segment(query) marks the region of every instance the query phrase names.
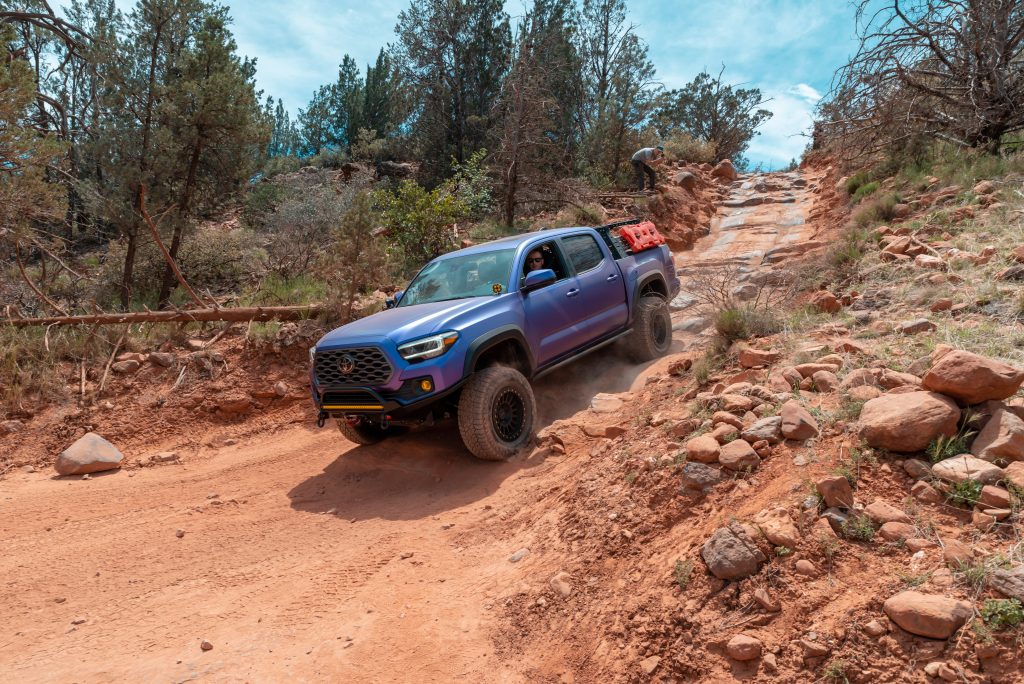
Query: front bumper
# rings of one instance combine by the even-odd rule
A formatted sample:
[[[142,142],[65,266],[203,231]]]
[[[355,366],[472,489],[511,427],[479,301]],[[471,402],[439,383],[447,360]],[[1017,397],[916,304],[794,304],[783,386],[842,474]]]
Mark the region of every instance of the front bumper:
[[[401,358],[395,346],[389,342],[368,344],[334,345],[317,350],[317,361],[324,354],[355,349],[375,348],[383,354],[392,369],[390,376],[381,385],[351,384],[338,383],[335,373],[324,373],[321,366],[321,378],[317,377],[317,362],[310,367],[310,381],[311,397],[318,411],[336,417],[347,415],[379,416],[397,419],[425,412],[431,405],[455,392],[462,384],[462,368],[465,349],[461,348],[465,343],[460,339],[445,355],[417,363],[410,363]],[[422,386],[423,381],[429,381],[430,389],[425,391]],[[326,382],[322,381],[325,376],[336,381]]]

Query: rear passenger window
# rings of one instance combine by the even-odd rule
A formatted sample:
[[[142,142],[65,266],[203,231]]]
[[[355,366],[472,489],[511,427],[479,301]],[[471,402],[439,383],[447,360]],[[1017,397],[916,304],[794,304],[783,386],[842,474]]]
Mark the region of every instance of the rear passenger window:
[[[566,254],[573,265],[577,273],[581,273],[597,266],[603,261],[603,255],[595,238],[589,235],[579,235],[561,239]]]

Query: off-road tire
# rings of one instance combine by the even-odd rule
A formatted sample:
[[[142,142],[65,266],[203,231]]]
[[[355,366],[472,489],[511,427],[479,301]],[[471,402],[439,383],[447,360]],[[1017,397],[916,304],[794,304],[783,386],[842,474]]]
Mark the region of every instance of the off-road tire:
[[[346,439],[358,445],[366,446],[375,444],[385,439],[388,435],[388,429],[383,429],[378,425],[373,425],[363,420],[354,424],[350,423],[346,418],[338,418],[336,421],[338,429]]]
[[[531,440],[536,417],[536,403],[529,381],[518,371],[510,367],[494,366],[477,371],[466,384],[461,393],[458,408],[458,421],[461,436],[466,447],[475,456],[484,460],[500,461],[507,460]]]
[[[672,324],[667,302],[659,296],[649,295],[641,297],[636,306],[633,331],[625,340],[627,358],[638,363],[647,362],[665,355],[672,344]]]

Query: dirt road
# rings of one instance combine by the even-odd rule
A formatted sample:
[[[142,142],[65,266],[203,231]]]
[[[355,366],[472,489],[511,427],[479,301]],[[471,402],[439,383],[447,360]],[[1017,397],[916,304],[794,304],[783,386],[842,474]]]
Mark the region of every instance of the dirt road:
[[[333,429],[315,429],[308,406],[293,407],[276,427],[234,445],[182,454],[182,463],[77,479],[55,479],[50,472],[15,473],[0,481],[0,625],[0,673],[11,682],[209,681],[524,682],[531,663],[502,659],[498,607],[525,581],[546,581],[531,574],[531,556],[512,562],[514,552],[539,545],[527,526],[503,524],[513,517],[546,515],[535,501],[565,473],[551,468],[540,454],[501,464],[477,462],[464,451],[452,425],[402,436],[377,446],[354,448]],[[649,371],[600,356],[549,377],[537,387],[545,422],[586,409],[595,393],[626,391]],[[800,225],[793,219],[764,220],[766,208],[726,207],[712,234],[681,261],[770,252]],[[761,204],[773,211],[803,211],[803,195],[796,202]],[[736,189],[735,201],[765,193],[751,187]],[[679,346],[688,340],[688,333],[677,332]]]

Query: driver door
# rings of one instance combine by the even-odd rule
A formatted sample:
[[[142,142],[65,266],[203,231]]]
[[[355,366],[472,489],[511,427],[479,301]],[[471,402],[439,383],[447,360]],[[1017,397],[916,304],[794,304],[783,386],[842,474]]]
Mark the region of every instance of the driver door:
[[[548,286],[522,294],[524,314],[524,331],[531,347],[535,352],[537,365],[542,366],[572,350],[575,344],[574,323],[576,316],[573,308],[578,305],[577,299],[579,292],[575,277],[570,275],[556,243],[549,242],[533,245],[522,254],[517,264],[517,273],[523,273],[526,256],[534,249],[543,248],[549,264],[555,272],[557,280]]]

